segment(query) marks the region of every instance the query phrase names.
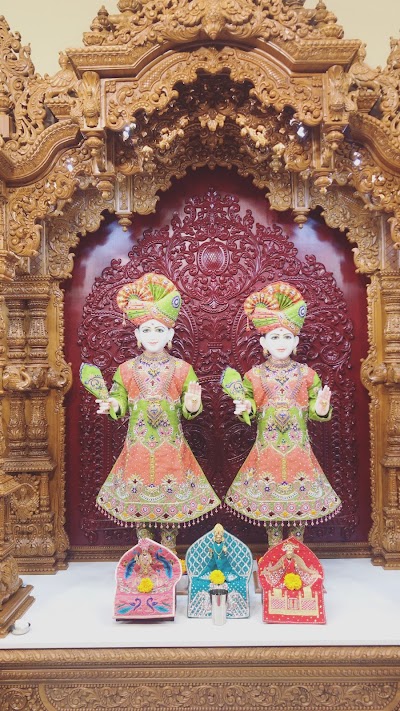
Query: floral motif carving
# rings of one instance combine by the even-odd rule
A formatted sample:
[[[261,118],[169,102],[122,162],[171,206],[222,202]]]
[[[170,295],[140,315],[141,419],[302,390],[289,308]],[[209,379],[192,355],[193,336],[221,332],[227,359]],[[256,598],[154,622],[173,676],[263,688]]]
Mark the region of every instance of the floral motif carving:
[[[88,232],[94,232],[100,225],[103,218],[101,214],[105,209],[113,207],[114,201],[104,198],[99,192],[89,188],[84,191],[77,191],[73,203],[64,210],[64,214],[55,218],[51,218],[46,221],[46,232],[48,248],[48,266],[50,275],[57,279],[64,279],[69,277],[73,269],[73,255],[70,250],[78,244],[77,232],[84,236]]]
[[[322,196],[320,191],[314,188],[310,192],[310,201],[309,205],[312,209],[318,206],[323,208],[322,214],[329,226],[347,231],[347,237],[351,243],[357,245],[353,249],[355,263],[357,271],[368,274],[375,272],[380,267],[380,253],[379,226],[375,216],[360,213],[358,202],[349,190],[338,190],[337,188],[330,190],[328,194]]]
[[[31,688],[25,685],[21,686],[7,685],[0,693],[0,698],[4,711],[14,711],[18,708],[18,711],[44,711],[45,707],[42,702],[39,688]]]
[[[165,701],[165,690],[160,687],[156,688],[147,682],[138,682],[121,688],[118,684],[96,686],[88,684],[80,688],[74,688],[46,685],[46,696],[57,711],[67,711],[72,708],[77,709],[87,709],[101,703],[103,708],[132,710],[131,699],[135,697],[135,708],[143,710],[150,708],[187,708],[206,709],[222,707],[228,702],[232,711],[237,711],[247,708],[258,709],[276,709],[276,711],[285,711],[289,705],[293,708],[317,708],[322,704],[329,704],[329,708],[341,711],[345,709],[369,709],[373,703],[375,709],[388,708],[387,704],[395,698],[398,684],[379,683],[373,686],[363,683],[338,686],[337,682],[312,683],[303,681],[302,684],[278,682],[274,684],[258,682],[231,681],[225,684],[211,683],[204,680],[202,684],[193,684],[188,681],[170,684],[168,688],[168,702]],[[301,694],[301,707],[296,701]]]
[[[257,98],[263,107],[273,106],[277,112],[281,111],[287,106],[292,106],[295,110],[299,120],[314,125],[320,123],[323,116],[320,86],[310,84],[300,77],[291,82],[288,75],[279,68],[270,64],[267,75],[263,69],[263,61],[256,56],[251,57],[241,49],[225,48],[220,51],[210,47],[194,50],[190,56],[183,52],[177,52],[171,57],[167,57],[160,60],[158,71],[141,81],[137,80],[133,81],[117,80],[112,82],[113,90],[110,85],[106,85],[107,117],[107,125],[114,130],[121,130],[132,122],[137,112],[142,110],[151,115],[155,109],[162,110],[172,101],[178,98],[179,94],[175,86],[178,75],[185,76],[185,84],[196,82],[198,71],[220,74],[222,70],[229,68],[232,80],[241,83],[248,81],[254,85],[250,94]]]
[[[212,709],[223,708],[228,701],[233,711],[243,711],[251,703],[253,709],[292,708],[332,708],[336,711],[367,710],[389,711],[398,705],[400,692],[398,680],[399,658],[397,647],[323,647],[300,648],[226,648],[112,649],[0,650],[2,682],[0,689],[0,701],[3,711],[44,711],[50,708],[64,711],[74,708],[132,709],[132,699],[136,700],[138,709],[146,707],[170,709],[208,708]],[[182,668],[188,669],[188,678],[182,679]],[[192,669],[196,669],[196,679],[190,678]]]
[[[253,0],[221,0],[217,7],[211,0],[205,0],[189,5],[182,0],[174,0],[167,8],[162,0],[136,2],[136,0],[121,0],[118,4],[120,15],[111,15],[102,7],[91,25],[91,31],[84,34],[85,45],[117,45],[132,44],[136,46],[173,41],[183,41],[190,42],[199,38],[225,38],[279,40],[286,42],[296,39],[306,40],[312,34],[315,39],[336,38],[343,37],[343,30],[337,23],[337,19],[321,1],[315,10],[305,10],[301,4],[288,3],[283,0],[270,0],[261,4]]]
[[[90,149],[84,142],[80,147],[65,154],[59,159],[57,167],[50,172],[47,176],[28,188],[21,188],[10,191],[10,197],[8,205],[10,219],[9,226],[9,241],[11,249],[17,254],[30,256],[36,254],[40,243],[42,228],[36,221],[44,218],[49,214],[60,214],[65,204],[72,197],[78,181],[77,175],[87,175],[91,173],[92,154]]]
[[[400,39],[391,38],[390,43],[390,52],[386,66],[380,74],[380,81],[382,88],[382,93],[379,105],[381,119],[385,125],[389,128],[391,135],[396,139],[400,139],[400,129],[398,119],[398,112],[400,96]]]

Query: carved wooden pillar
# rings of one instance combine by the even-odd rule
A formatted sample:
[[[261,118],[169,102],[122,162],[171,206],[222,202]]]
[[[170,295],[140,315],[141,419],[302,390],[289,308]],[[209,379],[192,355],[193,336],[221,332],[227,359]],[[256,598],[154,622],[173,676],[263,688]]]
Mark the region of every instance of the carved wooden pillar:
[[[25,366],[26,350],[26,334],[25,330],[26,312],[26,301],[21,298],[8,298],[6,302],[8,310],[8,331],[7,335],[8,361],[3,374],[3,386],[8,395],[9,411],[8,434],[8,457],[13,460],[24,459],[27,451],[26,430],[25,395],[23,391],[28,384],[28,377]]]
[[[30,358],[32,362],[46,363],[47,357],[48,335],[46,325],[47,313],[47,309],[49,298],[48,294],[28,299],[29,323],[27,338],[28,345],[30,349]]]
[[[396,276],[382,277],[381,286],[382,311],[385,316],[384,327],[384,356],[387,372],[385,387],[387,401],[386,436],[386,444],[382,460],[383,476],[382,542],[384,551],[385,567],[399,567],[400,559],[400,278]]]
[[[24,362],[26,353],[25,348],[26,344],[25,323],[25,310],[26,304],[24,299],[20,298],[7,298],[7,304],[9,316],[8,335],[8,356],[10,361],[15,362],[21,361]]]
[[[8,435],[9,457],[15,460],[24,459],[27,452],[27,440],[26,442],[27,431],[25,413],[25,399],[24,395],[11,391],[9,399],[10,409],[10,414],[8,426]],[[10,385],[10,381],[7,377],[7,389],[12,387],[15,382]],[[8,370],[5,375],[8,376]]]
[[[28,299],[27,303],[29,318],[29,325],[27,339],[29,350],[29,364],[28,371],[30,378],[30,421],[28,427],[28,448],[30,457],[44,457],[49,459],[48,446],[48,430],[46,412],[46,405],[48,392],[47,381],[48,359],[47,348],[49,340],[47,329],[47,309],[49,301],[49,295],[45,294]]]
[[[31,405],[31,413],[30,422],[27,429],[28,435],[28,448],[30,457],[43,457],[48,458],[48,428],[46,416],[46,401],[47,397],[46,393],[40,392],[31,395],[30,399]]]
[[[8,396],[9,415],[7,456],[4,463],[4,470],[13,476],[20,487],[11,498],[10,520],[16,544],[15,554],[23,571],[53,572],[56,566],[55,515],[50,502],[50,480],[56,467],[49,451],[48,437],[50,404],[48,403],[51,386],[50,368],[48,360],[48,310],[50,295],[49,280],[33,278],[27,275],[5,289],[5,298],[8,309],[8,362],[4,369],[3,382],[4,389]],[[15,293],[23,294],[25,298],[16,298]]]
[[[34,598],[30,596],[32,585],[23,586],[22,581],[19,577],[17,562],[12,555],[14,547],[10,522],[10,498],[19,488],[19,484],[14,477],[8,476],[0,468],[0,637],[5,637],[14,621],[20,617],[33,602]]]

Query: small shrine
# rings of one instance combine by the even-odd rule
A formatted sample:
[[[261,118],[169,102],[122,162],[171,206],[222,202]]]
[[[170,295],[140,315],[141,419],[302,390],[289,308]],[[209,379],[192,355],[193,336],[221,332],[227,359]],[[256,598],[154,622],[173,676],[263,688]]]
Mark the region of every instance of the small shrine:
[[[182,575],[181,563],[177,556],[164,546],[155,542],[148,538],[143,538],[133,547],[124,554],[117,565],[116,574],[116,591],[114,603],[114,616],[116,620],[146,620],[162,618],[173,619],[175,614],[175,588]]]
[[[323,568],[315,554],[303,543],[292,536],[273,547],[260,559],[258,567],[259,577],[263,592],[263,621],[273,623],[297,623],[326,624],[323,594]]]
[[[212,592],[227,590],[226,618],[248,618],[250,613],[249,596],[249,581],[253,566],[253,559],[250,549],[242,542],[223,528],[221,524],[216,524],[212,530],[200,538],[189,547],[186,556],[186,564],[189,581],[188,588],[188,617],[207,618],[212,616]]]

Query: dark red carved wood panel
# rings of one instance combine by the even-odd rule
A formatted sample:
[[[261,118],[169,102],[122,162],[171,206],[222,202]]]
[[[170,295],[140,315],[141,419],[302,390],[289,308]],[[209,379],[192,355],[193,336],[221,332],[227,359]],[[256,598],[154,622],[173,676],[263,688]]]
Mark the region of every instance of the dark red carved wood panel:
[[[66,286],[67,359],[73,364],[74,386],[67,399],[68,446],[67,469],[67,518],[71,545],[131,545],[134,535],[131,529],[120,529],[94,509],[95,496],[121,448],[127,424],[96,415],[94,400],[80,386],[78,373],[81,360],[95,363],[101,368],[109,385],[117,365],[137,353],[132,323],[124,326],[114,298],[121,285],[148,271],[159,271],[175,281],[182,294],[183,306],[176,328],[173,354],[192,363],[203,385],[204,413],[195,420],[184,425],[187,438],[214,488],[223,496],[253,443],[256,430],[240,423],[233,415],[232,404],[219,387],[220,372],[229,364],[244,372],[261,360],[262,354],[255,330],[248,332],[241,305],[248,294],[269,282],[282,278],[296,285],[308,301],[309,311],[301,336],[297,359],[310,364],[333,390],[334,416],[330,424],[311,423],[313,447],[330,481],[345,503],[341,513],[329,523],[308,529],[307,540],[336,541],[366,541],[370,525],[368,429],[368,400],[359,378],[360,359],[367,353],[365,284],[363,278],[355,274],[351,250],[343,235],[328,228],[316,214],[301,231],[288,216],[270,211],[262,195],[246,181],[228,172],[203,170],[176,184],[162,199],[156,216],[136,217],[131,230],[126,233],[109,217],[97,235],[86,237],[78,248],[73,278]],[[264,542],[264,530],[237,520],[230,512],[220,512],[213,517],[248,543]],[[210,520],[181,531],[179,542],[190,542],[210,528]]]

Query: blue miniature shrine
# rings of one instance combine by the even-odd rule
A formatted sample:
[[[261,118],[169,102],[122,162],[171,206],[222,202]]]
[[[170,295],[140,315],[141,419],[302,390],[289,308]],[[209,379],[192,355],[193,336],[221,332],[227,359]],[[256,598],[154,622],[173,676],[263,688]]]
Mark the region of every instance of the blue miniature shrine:
[[[208,618],[212,616],[211,591],[217,588],[228,591],[226,617],[233,619],[244,618],[248,617],[250,612],[249,597],[249,582],[253,567],[253,559],[250,549],[242,542],[223,528],[221,524],[216,524],[213,530],[204,535],[189,547],[186,556],[186,563],[189,582],[188,587],[188,617],[195,618]]]

